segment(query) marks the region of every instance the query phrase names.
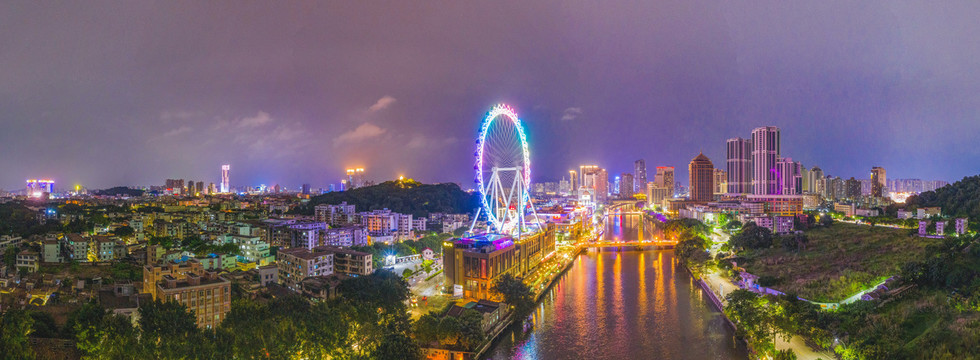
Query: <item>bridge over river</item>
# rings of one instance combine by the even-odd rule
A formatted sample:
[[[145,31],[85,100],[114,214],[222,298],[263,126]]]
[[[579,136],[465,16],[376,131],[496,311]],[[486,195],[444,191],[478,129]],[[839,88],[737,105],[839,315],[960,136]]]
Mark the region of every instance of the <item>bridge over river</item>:
[[[589,243],[588,247],[592,248],[596,247],[601,248],[611,247],[672,248],[677,242],[664,239],[663,231],[656,221],[650,221],[645,217],[643,212],[631,204],[616,204],[607,208],[601,234],[597,240]]]

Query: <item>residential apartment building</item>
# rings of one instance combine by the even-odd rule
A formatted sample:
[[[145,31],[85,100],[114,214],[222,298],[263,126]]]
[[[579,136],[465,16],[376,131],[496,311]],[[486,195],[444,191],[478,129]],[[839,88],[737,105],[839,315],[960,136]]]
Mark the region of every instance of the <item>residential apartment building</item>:
[[[163,275],[162,280],[156,283],[154,299],[179,302],[195,314],[198,327],[207,328],[215,328],[223,321],[230,309],[231,299],[230,282],[213,271],[187,273],[182,280],[170,275]]]

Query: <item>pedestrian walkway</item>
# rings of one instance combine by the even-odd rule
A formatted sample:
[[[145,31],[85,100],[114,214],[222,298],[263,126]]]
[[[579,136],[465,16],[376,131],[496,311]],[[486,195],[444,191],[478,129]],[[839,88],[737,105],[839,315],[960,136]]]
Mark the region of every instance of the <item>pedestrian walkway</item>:
[[[828,360],[836,358],[833,353],[829,352],[811,349],[808,345],[805,344],[804,339],[798,336],[793,336],[788,342],[780,338],[776,340],[775,344],[777,350],[790,349],[796,354],[798,360],[815,360],[819,359]],[[703,279],[712,291],[725,303],[725,297],[732,292],[739,289],[739,286],[729,281],[724,275],[717,271],[704,274]]]

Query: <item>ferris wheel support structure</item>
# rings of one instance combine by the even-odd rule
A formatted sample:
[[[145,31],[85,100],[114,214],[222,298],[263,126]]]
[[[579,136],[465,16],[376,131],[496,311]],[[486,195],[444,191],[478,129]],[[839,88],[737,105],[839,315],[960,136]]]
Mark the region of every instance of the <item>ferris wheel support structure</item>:
[[[474,167],[476,174],[475,182],[479,185],[482,206],[478,211],[470,228],[472,234],[481,211],[485,214],[487,221],[487,231],[504,234],[515,234],[519,236],[527,230],[526,216],[529,210],[540,227],[540,223],[530,199],[529,189],[530,185],[530,157],[528,145],[522,124],[513,109],[505,105],[497,105],[491,109],[482,123],[480,135],[477,140],[476,163]]]

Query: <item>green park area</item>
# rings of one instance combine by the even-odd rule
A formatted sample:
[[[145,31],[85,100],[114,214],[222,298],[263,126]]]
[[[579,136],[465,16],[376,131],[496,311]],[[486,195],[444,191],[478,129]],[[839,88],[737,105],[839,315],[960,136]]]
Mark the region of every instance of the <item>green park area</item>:
[[[803,298],[819,302],[840,302],[860,291],[874,286],[888,277],[899,275],[903,264],[924,257],[928,245],[941,243],[939,239],[921,238],[910,234],[908,230],[843,223],[838,222],[828,227],[816,227],[804,232],[806,242],[804,248],[790,248],[779,246],[757,249],[748,249],[739,254],[738,265],[745,268],[748,272],[759,277],[759,284],[788,293],[794,293]]]

